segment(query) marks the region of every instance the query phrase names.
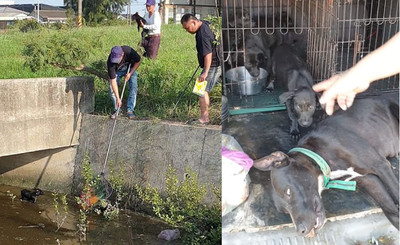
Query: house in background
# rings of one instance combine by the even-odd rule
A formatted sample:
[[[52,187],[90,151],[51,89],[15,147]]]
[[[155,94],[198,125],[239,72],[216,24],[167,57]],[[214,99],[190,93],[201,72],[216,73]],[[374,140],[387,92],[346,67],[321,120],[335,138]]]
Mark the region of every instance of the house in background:
[[[160,3],[161,7],[160,8],[160,13],[163,19],[163,23],[168,23],[170,19],[175,23],[179,23],[182,16],[186,13],[190,13],[195,14],[196,18],[202,19],[209,15],[217,16],[218,10],[216,5],[220,6],[220,0],[165,0]]]
[[[30,16],[29,17],[29,12],[22,11],[11,7],[5,6],[0,6],[0,29],[6,29],[7,27],[8,26],[13,25],[15,21],[20,20],[27,19],[31,19],[34,17]]]
[[[4,26],[6,21],[8,21],[8,25],[12,24],[17,19],[24,19],[22,13],[30,18],[37,19],[38,17],[38,12],[39,12],[39,23],[48,23],[50,24],[59,22],[62,23],[66,23],[67,19],[66,13],[66,9],[63,7],[57,7],[45,4],[39,4],[39,11],[37,9],[37,4],[9,4],[11,5],[1,5],[0,7],[3,11],[0,11],[0,21],[4,18],[2,26]],[[1,4],[5,2],[12,2],[10,1],[0,1]]]
[[[40,7],[39,12],[40,20],[42,23],[46,23],[50,24],[55,23],[66,23],[67,20],[66,11],[65,9],[56,9],[52,10],[42,9]],[[37,16],[37,11],[35,10],[30,14],[33,16]]]

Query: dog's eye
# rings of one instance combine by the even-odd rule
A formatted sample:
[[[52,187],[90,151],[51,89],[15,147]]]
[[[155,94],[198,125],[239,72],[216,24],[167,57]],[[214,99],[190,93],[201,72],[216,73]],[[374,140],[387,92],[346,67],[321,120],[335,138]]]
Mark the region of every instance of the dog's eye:
[[[291,194],[291,192],[289,188],[288,187],[285,192],[285,193],[289,198]]]

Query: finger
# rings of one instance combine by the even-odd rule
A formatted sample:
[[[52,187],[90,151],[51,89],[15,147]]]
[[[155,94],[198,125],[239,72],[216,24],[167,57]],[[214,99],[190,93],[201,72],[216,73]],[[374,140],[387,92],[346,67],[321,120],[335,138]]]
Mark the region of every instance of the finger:
[[[355,98],[355,95],[356,94],[352,93],[348,95],[345,102],[347,107],[351,107],[353,103]]]
[[[316,84],[312,86],[313,90],[316,92],[320,92],[324,91],[329,88],[332,84],[333,83],[333,79],[330,79],[323,81]]]
[[[346,104],[346,100],[347,96],[345,95],[339,95],[337,99],[337,102],[340,108],[345,111],[348,108]]]
[[[325,110],[328,115],[332,115],[334,110],[335,100],[329,100],[325,105]]]

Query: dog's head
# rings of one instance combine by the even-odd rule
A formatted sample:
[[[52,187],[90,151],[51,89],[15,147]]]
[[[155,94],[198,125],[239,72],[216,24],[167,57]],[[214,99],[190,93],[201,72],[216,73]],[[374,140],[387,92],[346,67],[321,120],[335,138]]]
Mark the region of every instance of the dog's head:
[[[300,72],[294,71],[289,75],[289,89],[291,86],[294,87],[287,92],[282,93],[279,97],[280,103],[286,103],[287,106],[291,106],[296,115],[297,120],[300,126],[304,127],[308,127],[312,124],[313,120],[313,116],[315,112],[317,104],[316,95],[312,88],[312,78],[308,74],[304,75]]]
[[[273,188],[273,198],[275,205],[278,210],[289,214],[299,235],[303,236],[312,237],[315,235],[315,231],[321,229],[325,222],[325,211],[321,197],[320,181],[323,181],[322,177],[319,177],[319,172],[313,167],[311,163],[297,162],[298,160],[290,157],[282,152],[278,151],[261,159],[254,161],[254,167],[263,171],[271,171],[271,180]]]
[[[34,189],[33,190],[33,194],[37,196],[42,195],[44,195],[44,193],[41,189],[37,188],[36,188]]]
[[[136,13],[131,16],[131,20],[134,21],[140,21],[141,17],[142,18],[138,13],[137,11]]]
[[[258,77],[260,74],[260,65],[261,67],[265,59],[264,54],[261,50],[254,50],[254,52],[248,51],[246,53],[245,59],[246,58],[245,62],[245,66],[250,75],[254,77]]]

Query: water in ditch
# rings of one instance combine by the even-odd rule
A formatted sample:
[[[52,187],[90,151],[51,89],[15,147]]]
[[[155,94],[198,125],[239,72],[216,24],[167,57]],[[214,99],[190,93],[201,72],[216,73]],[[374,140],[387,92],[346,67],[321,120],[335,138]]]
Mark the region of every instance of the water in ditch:
[[[58,231],[56,210],[54,206],[54,196],[49,192],[45,192],[43,196],[39,196],[36,203],[29,202],[20,200],[20,196],[21,188],[3,185],[0,185],[0,244],[101,244],[166,244],[167,242],[159,239],[157,236],[163,230],[172,228],[165,223],[157,219],[137,213],[125,210],[120,213],[117,219],[112,221],[108,221],[102,216],[95,214],[88,216],[87,236],[85,241],[80,241],[79,230],[77,225],[79,224],[79,210],[73,198],[68,198],[68,213],[61,212],[59,216],[59,220],[66,217],[62,226]],[[179,240],[176,240],[167,244],[181,244]]]

